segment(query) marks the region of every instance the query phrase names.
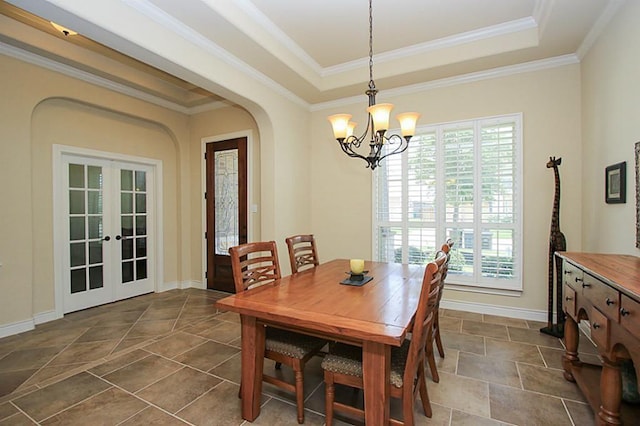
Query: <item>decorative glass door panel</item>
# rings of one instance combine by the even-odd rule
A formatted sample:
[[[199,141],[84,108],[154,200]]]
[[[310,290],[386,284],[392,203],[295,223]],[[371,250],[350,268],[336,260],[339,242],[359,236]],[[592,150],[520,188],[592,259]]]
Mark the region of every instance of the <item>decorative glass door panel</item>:
[[[148,270],[147,249],[147,180],[146,171],[140,170],[123,170],[121,172],[121,210],[120,214],[121,232],[121,250],[122,254],[121,269],[121,282],[124,284],[146,279]]]
[[[239,244],[238,183],[238,149],[231,149],[233,150],[220,151],[215,152],[215,253],[219,255],[228,255],[229,248]]]

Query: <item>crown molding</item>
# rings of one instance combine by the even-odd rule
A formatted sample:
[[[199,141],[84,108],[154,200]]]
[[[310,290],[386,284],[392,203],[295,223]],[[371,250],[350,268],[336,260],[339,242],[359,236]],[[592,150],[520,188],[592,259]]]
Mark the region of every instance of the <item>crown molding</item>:
[[[514,65],[496,68],[478,72],[411,85],[388,90],[381,90],[378,95],[386,98],[429,91],[434,89],[459,85],[479,81],[504,77],[517,74],[531,72],[580,63],[579,58],[574,54],[570,54],[551,58]],[[348,105],[356,104],[362,101],[363,96],[359,95],[328,102],[319,103],[311,105],[312,112]]]
[[[537,22],[538,28],[538,36],[539,40],[542,39],[544,33],[554,7],[557,0],[537,0],[534,7],[533,18]]]
[[[162,10],[147,0],[121,0],[126,4],[168,30],[177,34],[186,40],[201,48],[249,77],[256,80],[293,102],[305,108],[309,108],[309,103],[296,95],[295,94],[224,49],[220,46],[184,24],[180,21]]]
[[[612,19],[626,0],[610,0],[604,10],[580,45],[576,52],[577,55],[580,60],[586,55]]]

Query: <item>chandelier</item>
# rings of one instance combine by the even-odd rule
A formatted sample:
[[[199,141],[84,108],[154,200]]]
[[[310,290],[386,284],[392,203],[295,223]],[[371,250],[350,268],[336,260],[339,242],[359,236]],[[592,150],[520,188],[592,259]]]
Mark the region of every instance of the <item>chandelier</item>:
[[[404,152],[407,148],[411,137],[415,135],[415,127],[420,114],[413,112],[398,114],[395,118],[400,122],[401,136],[396,134],[386,135],[389,125],[389,117],[394,105],[389,103],[376,104],[375,96],[378,92],[373,79],[373,33],[372,0],[369,0],[369,79],[368,89],[365,93],[368,97],[368,109],[367,126],[362,136],[354,136],[354,130],[357,124],[351,121],[352,115],[348,114],[338,114],[329,116],[328,119],[331,123],[335,137],[344,153],[353,158],[359,158],[367,162],[366,167],[374,170],[386,156]],[[360,148],[367,137],[369,141],[369,152],[367,157],[355,151]],[[385,145],[387,149],[383,152]]]

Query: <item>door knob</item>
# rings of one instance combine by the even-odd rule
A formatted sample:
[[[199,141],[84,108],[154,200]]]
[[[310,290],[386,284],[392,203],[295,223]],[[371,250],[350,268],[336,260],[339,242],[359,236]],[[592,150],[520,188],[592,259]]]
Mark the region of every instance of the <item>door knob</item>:
[[[110,241],[111,237],[107,235],[108,236],[106,236],[102,239],[105,241]]]

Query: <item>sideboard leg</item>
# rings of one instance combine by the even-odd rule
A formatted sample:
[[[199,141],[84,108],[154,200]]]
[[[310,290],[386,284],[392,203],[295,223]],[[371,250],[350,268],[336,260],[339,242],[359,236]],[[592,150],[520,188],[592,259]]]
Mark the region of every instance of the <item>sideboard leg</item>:
[[[598,414],[598,423],[601,425],[622,425],[620,417],[621,401],[622,394],[621,379],[620,362],[611,362],[608,358],[603,357],[603,367],[601,375],[601,384],[600,388],[601,398],[601,403],[600,410]]]
[[[578,326],[574,319],[570,316],[567,316],[564,327],[564,334],[566,350],[564,356],[563,354],[562,362],[564,370],[564,376],[567,381],[575,382],[572,372],[572,365],[577,362],[579,362],[578,351],[577,352],[579,340]]]

